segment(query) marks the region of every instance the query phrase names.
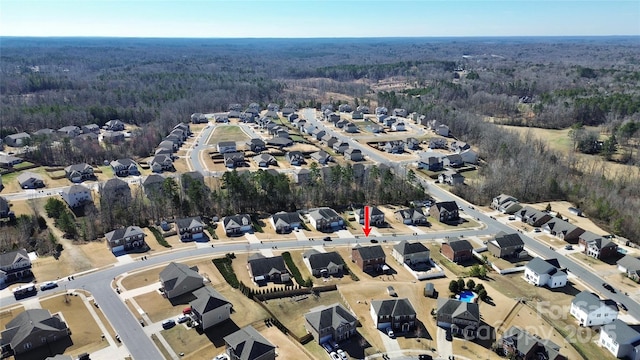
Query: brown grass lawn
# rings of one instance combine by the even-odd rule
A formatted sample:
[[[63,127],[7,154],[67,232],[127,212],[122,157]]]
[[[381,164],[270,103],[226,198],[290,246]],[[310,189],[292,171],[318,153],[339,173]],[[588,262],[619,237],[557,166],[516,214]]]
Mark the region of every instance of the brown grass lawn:
[[[32,271],[34,275],[39,282],[54,280],[60,277],[64,277],[68,274],[74,273],[74,267],[69,257],[60,257],[58,261],[52,256],[38,257],[36,260],[32,262]]]
[[[53,314],[61,311],[68,326],[72,332],[71,338],[74,344],[65,350],[65,354],[78,354],[84,352],[90,353],[103,348],[109,344],[105,341],[102,341],[101,337],[102,333],[96,322],[94,320],[83,301],[78,297],[68,296],[69,302],[65,303],[65,296],[61,295],[40,301],[42,308],[47,309]]]
[[[189,171],[189,168],[187,164],[187,160],[184,158],[179,158],[173,161],[175,162],[173,163],[174,167],[175,168],[177,173],[185,173]]]
[[[113,254],[107,247],[106,240],[100,239],[100,240],[89,242],[79,245],[78,245],[89,261],[94,268],[98,268],[116,263],[117,261],[116,257]]]
[[[155,334],[151,334],[151,338],[154,343],[156,346],[160,351],[164,358],[165,359],[171,359],[171,356],[164,346],[163,343],[158,340],[158,336]]]
[[[488,251],[482,253],[487,256],[487,260],[501,269],[506,269],[520,266],[524,266],[532,258],[530,257],[519,259],[515,259],[512,261],[496,257]]]
[[[273,327],[266,327],[260,330],[261,335],[262,335],[273,344],[276,345],[277,358],[280,360],[291,360],[314,359],[296,340],[284,334],[278,329],[272,326]]]
[[[25,310],[23,306],[21,305],[16,305],[18,306],[7,307],[0,310],[0,327],[1,331],[6,329],[6,324],[12,320],[16,316],[21,313]]]
[[[249,139],[247,135],[242,131],[241,127],[234,125],[223,125],[221,126],[217,126],[213,131],[211,136],[208,140],[208,145],[216,145],[222,141],[229,141],[244,142]]]
[[[164,268],[164,266],[160,266],[154,268],[132,273],[127,275],[121,282],[124,289],[129,290],[137,288],[151,284],[159,281],[159,274]]]
[[[185,305],[192,298],[191,294],[182,295],[174,302],[178,303],[182,303],[181,305],[173,306],[169,300],[165,298],[157,291],[153,291],[148,293],[134,297],[134,299],[137,303],[145,312],[148,315],[152,322],[157,322],[173,316],[178,316],[181,312]],[[182,302],[181,299],[185,299]]]
[[[115,331],[111,326],[111,325],[104,314],[101,309],[95,308],[94,309],[100,319],[100,320],[104,326],[111,337],[115,339],[116,332]]]
[[[269,300],[265,304],[269,310],[273,313],[275,317],[291,331],[298,336],[302,336],[306,334],[304,315],[314,308],[321,306],[325,306],[337,303],[344,303],[338,291],[321,292],[318,297],[311,295],[306,295],[294,298],[285,298]]]
[[[42,199],[37,199],[33,201],[27,200],[9,201],[10,208],[17,216],[22,215],[31,215],[34,213],[31,206],[37,206],[39,207],[42,202]],[[5,175],[3,175],[3,182],[4,180]],[[4,192],[6,191],[6,187],[3,191]]]

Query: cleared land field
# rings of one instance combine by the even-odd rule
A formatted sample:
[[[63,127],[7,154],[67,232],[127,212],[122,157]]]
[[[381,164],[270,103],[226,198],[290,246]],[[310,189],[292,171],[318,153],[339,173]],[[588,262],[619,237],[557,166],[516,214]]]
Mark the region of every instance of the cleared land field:
[[[209,139],[208,140],[207,144],[212,145],[216,145],[220,142],[225,141],[246,142],[249,138],[243,131],[241,127],[234,125],[225,125],[223,126],[217,126],[213,131]]]

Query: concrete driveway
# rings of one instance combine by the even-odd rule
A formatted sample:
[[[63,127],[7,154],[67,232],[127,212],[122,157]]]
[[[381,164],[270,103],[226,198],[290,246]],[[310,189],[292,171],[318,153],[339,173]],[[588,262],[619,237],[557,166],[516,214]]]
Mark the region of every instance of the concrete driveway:
[[[446,341],[446,330],[440,327],[437,327],[437,345],[438,353],[441,358],[447,358],[453,354],[453,341]]]

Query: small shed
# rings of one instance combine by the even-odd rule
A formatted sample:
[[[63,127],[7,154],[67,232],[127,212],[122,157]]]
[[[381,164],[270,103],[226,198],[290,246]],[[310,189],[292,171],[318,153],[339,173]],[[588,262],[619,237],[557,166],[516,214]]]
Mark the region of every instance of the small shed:
[[[433,283],[429,282],[428,281],[425,285],[424,292],[424,296],[434,298],[436,294],[436,291]]]

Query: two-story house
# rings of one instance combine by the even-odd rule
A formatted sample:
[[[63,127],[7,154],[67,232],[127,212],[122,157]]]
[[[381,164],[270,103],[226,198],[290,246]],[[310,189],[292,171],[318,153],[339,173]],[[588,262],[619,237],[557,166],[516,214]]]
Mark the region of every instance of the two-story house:
[[[37,351],[31,352],[33,350],[40,347],[54,347],[56,342],[68,341],[71,332],[63,318],[61,313],[51,314],[47,309],[29,309],[21,312],[5,325],[6,330],[0,332],[0,344],[3,350],[11,351],[18,358],[30,359],[41,358]]]
[[[595,326],[607,324],[612,322],[618,317],[618,308],[615,301],[608,299],[602,300],[595,294],[587,290],[584,290],[575,296],[571,303],[570,314],[576,318],[580,326]]]
[[[607,238],[602,237],[589,231],[586,231],[579,236],[579,244],[584,253],[588,256],[598,259],[604,259],[612,257],[617,254],[618,246],[614,242]]]
[[[528,360],[566,360],[567,358],[560,354],[560,346],[547,339],[543,339],[537,336],[532,335],[526,331],[515,326],[512,326],[504,332],[498,343],[502,348],[505,355],[509,358]]]
[[[251,326],[247,326],[223,338],[225,343],[225,351],[231,360],[275,360],[276,356],[275,346],[266,339]]]
[[[377,329],[384,330],[390,328],[397,333],[405,333],[413,329],[416,325],[416,311],[408,299],[404,298],[399,299],[377,300],[372,300],[370,303],[370,314]]]
[[[487,248],[490,253],[496,257],[501,258],[520,258],[526,256],[526,251],[524,251],[524,242],[518,233],[512,233],[508,234],[501,231],[491,240],[487,244]]]
[[[192,292],[196,299],[190,302],[191,312],[192,310],[191,316],[197,324],[197,328],[201,330],[205,330],[222,322],[229,319],[233,305],[221,294],[211,286],[207,285]]]
[[[196,240],[204,238],[204,224],[200,216],[195,217],[191,217],[179,219],[176,220],[176,225],[181,241],[187,241]]]
[[[85,163],[76,164],[69,166],[65,168],[65,176],[74,183],[81,182],[85,180],[92,179],[95,177],[94,173],[94,169],[89,165]]]
[[[408,208],[404,209],[398,210],[394,212],[394,217],[399,221],[407,225],[429,225],[427,218],[422,209],[418,208]]]
[[[403,240],[397,244],[393,246],[392,255],[399,263],[404,264],[412,265],[420,263],[430,263],[430,252],[428,248],[420,242],[413,242],[413,243]]]
[[[490,206],[490,207],[503,213],[512,214],[523,208],[519,203],[518,199],[512,196],[505,194],[501,194],[495,197],[494,197]]]
[[[31,269],[32,265],[26,249],[21,249],[0,254],[0,285],[8,284],[25,278],[29,278],[33,276]]]
[[[356,316],[347,310],[342,304],[337,303],[326,307],[318,309],[317,308],[305,314],[305,326],[308,332],[311,333],[319,344],[327,342],[331,340],[336,341],[342,341],[348,339],[356,333],[356,328],[359,323]]]
[[[443,243],[440,250],[441,254],[451,261],[458,263],[462,263],[471,260],[473,257],[473,247],[467,240],[463,239],[454,238],[450,238],[449,240]]]
[[[459,207],[455,201],[448,201],[444,202],[437,202],[429,208],[429,214],[435,219],[441,222],[454,222],[459,220],[459,212],[458,214]]]
[[[310,224],[317,230],[322,232],[338,230],[344,228],[344,221],[335,210],[327,207],[321,207],[321,208],[310,209],[308,216]]]
[[[362,246],[359,244],[352,248],[352,252],[351,257],[353,262],[363,271],[367,272],[382,271],[385,265],[386,257],[385,253],[380,245],[368,246]]]
[[[561,269],[557,259],[549,259],[545,260],[537,257],[527,263],[525,267],[524,279],[528,282],[536,286],[546,286],[550,288],[556,288],[565,286],[567,282],[567,274],[566,269]]]
[[[77,207],[83,205],[92,201],[91,190],[85,186],[79,185],[72,185],[71,187],[63,189],[61,193],[61,196],[68,206],[72,208]]]
[[[605,348],[614,356],[619,359],[629,359],[636,360],[640,359],[640,332],[637,326],[630,326],[618,318],[609,324],[603,325],[600,329],[600,336],[598,342],[599,345]]]
[[[374,206],[369,206],[369,215],[370,225],[375,226],[382,226],[385,224],[385,220],[384,213],[378,208]],[[365,214],[364,207],[359,207],[361,208],[353,209],[356,221],[360,224],[364,224],[365,220]]]
[[[437,326],[450,329],[453,334],[457,334],[465,337],[471,339],[475,338],[477,329],[480,324],[480,314],[478,304],[473,302],[466,302],[449,298],[439,298],[437,302],[436,315]]]
[[[162,292],[167,299],[172,299],[176,297],[200,288],[204,285],[204,279],[198,272],[198,267],[189,267],[184,264],[171,262],[160,272],[159,277],[162,287]]]
[[[105,235],[108,247],[114,254],[135,249],[140,249],[146,247],[145,238],[146,235],[140,227],[136,226],[130,226],[125,228],[120,228],[107,233]]]
[[[222,219],[223,227],[227,236],[240,235],[253,230],[253,226],[250,215],[246,214],[241,214],[239,215],[227,216]]]
[[[131,175],[140,175],[137,163],[131,159],[124,158],[122,159],[118,159],[111,162],[110,165],[115,175],[125,177]]]

